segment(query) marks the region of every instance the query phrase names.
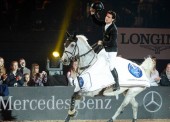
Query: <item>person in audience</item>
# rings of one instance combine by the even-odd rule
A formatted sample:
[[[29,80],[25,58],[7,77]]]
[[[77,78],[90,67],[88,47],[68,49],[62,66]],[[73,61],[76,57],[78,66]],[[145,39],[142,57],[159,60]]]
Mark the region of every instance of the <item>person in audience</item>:
[[[156,57],[152,57],[153,61],[154,59],[155,64],[153,69],[150,75],[150,78],[149,82],[150,80],[150,85],[153,86],[158,86],[161,78],[160,79],[159,73],[156,68],[156,61],[157,61]]]
[[[6,70],[4,66],[4,60],[1,56],[0,58],[0,84],[3,84],[3,81],[5,81],[7,77]]]
[[[15,86],[13,87],[23,86],[24,82],[23,79],[23,75],[18,69],[18,62],[16,61],[12,61],[11,65],[10,69],[11,67],[11,70],[7,77],[6,82],[8,85],[9,86]]]
[[[29,73],[25,73],[24,76],[24,82],[23,86],[29,86],[30,84],[29,85],[30,81],[30,74]]]
[[[168,63],[164,72],[162,72],[161,76],[160,85],[163,86],[170,86],[170,63]]]
[[[26,66],[26,62],[25,59],[21,58],[19,61],[20,69],[19,67],[20,72],[24,75],[26,73],[28,73],[30,76],[30,68],[29,70]]]
[[[31,81],[31,85],[36,86],[44,86],[44,85],[47,81],[47,73],[44,71],[43,70],[41,74],[39,71],[39,65],[37,64],[32,64],[32,70]]]
[[[74,83],[73,82],[76,77],[77,77],[78,63],[77,61],[72,61],[70,67],[69,71],[67,73],[67,78],[71,86],[72,85],[73,87]]]

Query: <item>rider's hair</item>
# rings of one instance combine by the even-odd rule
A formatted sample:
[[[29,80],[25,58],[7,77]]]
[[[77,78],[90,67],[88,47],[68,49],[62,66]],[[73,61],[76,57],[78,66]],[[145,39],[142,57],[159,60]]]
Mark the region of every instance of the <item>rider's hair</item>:
[[[116,18],[116,12],[115,12],[111,10],[107,11],[107,14],[111,14],[112,16],[112,20],[113,18],[115,22]]]

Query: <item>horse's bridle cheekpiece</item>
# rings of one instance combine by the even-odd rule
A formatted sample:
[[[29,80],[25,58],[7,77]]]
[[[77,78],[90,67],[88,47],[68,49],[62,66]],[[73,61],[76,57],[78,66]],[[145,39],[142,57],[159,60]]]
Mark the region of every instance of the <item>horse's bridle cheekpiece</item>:
[[[67,56],[70,61],[74,61],[77,60],[78,56],[75,55],[77,44],[77,42],[78,38],[77,38],[75,33],[72,35],[71,35],[67,32],[66,31],[67,38],[65,43],[64,46],[65,47],[67,48],[69,46],[71,42],[75,42],[76,46],[75,44],[74,48],[72,52],[66,51],[63,52],[67,55]],[[68,54],[71,54],[71,57],[68,56]],[[79,50],[79,48],[77,49]],[[79,52],[80,51],[78,51],[78,52]]]

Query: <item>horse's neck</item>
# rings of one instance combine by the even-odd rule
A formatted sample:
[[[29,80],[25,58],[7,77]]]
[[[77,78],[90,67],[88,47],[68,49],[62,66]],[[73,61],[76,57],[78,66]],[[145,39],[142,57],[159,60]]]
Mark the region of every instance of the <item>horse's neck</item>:
[[[81,57],[79,59],[79,67],[81,71],[81,68],[85,67],[88,68],[88,66],[93,65],[96,61],[97,60],[95,52],[91,49],[90,45],[88,45],[88,44],[85,40],[84,38],[80,37],[78,38],[81,40],[76,43],[79,45],[79,55],[81,55]]]
[[[92,51],[87,54],[87,55],[80,57],[79,64],[79,68],[87,67],[92,65],[96,62],[97,58],[97,55]]]

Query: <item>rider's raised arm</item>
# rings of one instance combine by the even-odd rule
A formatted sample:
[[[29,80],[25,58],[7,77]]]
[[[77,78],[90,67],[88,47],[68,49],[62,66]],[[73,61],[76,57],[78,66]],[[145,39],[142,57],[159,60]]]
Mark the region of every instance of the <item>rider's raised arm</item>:
[[[93,22],[100,26],[101,26],[105,25],[105,21],[100,20],[97,18],[95,10],[92,8],[90,8],[90,12]]]
[[[92,15],[92,19],[94,23],[100,26],[104,26],[106,24],[105,21],[101,20],[98,19],[96,15],[97,14],[92,14],[91,17]]]

